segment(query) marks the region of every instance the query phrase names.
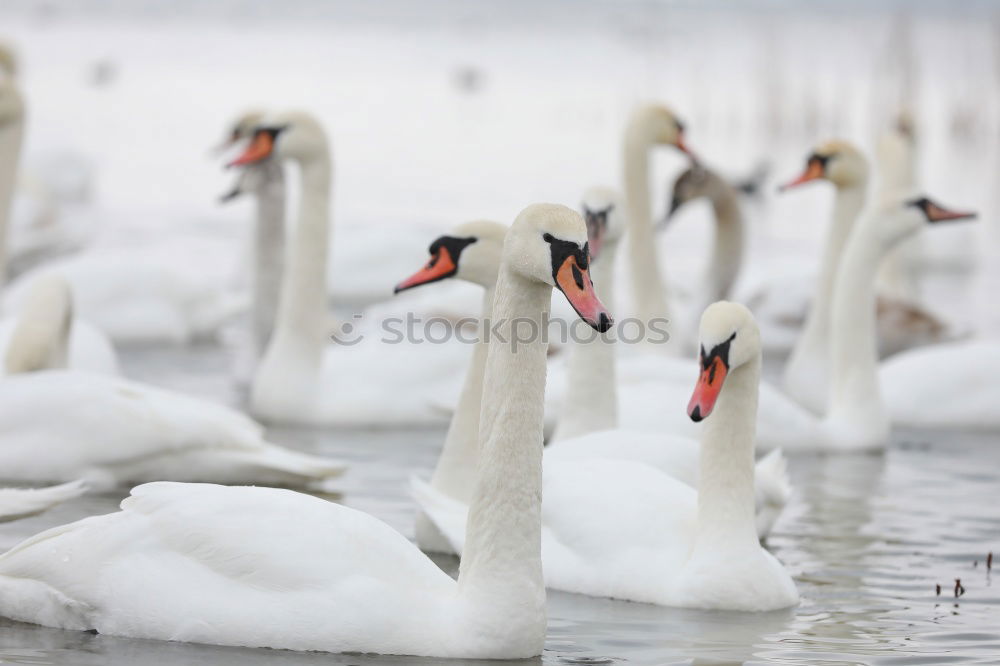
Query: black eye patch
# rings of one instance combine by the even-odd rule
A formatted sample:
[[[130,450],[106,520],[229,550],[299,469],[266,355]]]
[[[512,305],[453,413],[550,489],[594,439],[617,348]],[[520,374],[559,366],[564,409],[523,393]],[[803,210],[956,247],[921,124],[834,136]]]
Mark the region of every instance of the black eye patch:
[[[823,155],[814,152],[808,156],[807,163],[818,162],[824,171],[827,167],[828,163],[832,157],[829,155]]]
[[[459,262],[459,258],[464,249],[477,241],[477,237],[465,237],[441,236],[430,245],[428,251],[433,256],[428,265],[432,267],[438,261],[441,247],[446,249],[457,267]]]
[[[555,280],[559,269],[568,258],[572,257],[576,259],[577,270],[587,270],[589,266],[589,242],[584,244],[582,249],[575,243],[555,238],[551,234],[545,233],[542,238],[550,245],[553,280]],[[578,279],[575,272],[573,277],[582,290],[582,274]]]
[[[714,366],[712,362],[715,358],[719,358],[724,367],[729,370],[729,354],[732,341],[736,338],[735,331],[727,340],[713,347],[710,353],[706,353],[704,346],[701,346],[700,353],[700,358],[701,366],[703,370],[711,366],[713,374],[709,377],[710,383],[714,378]]]

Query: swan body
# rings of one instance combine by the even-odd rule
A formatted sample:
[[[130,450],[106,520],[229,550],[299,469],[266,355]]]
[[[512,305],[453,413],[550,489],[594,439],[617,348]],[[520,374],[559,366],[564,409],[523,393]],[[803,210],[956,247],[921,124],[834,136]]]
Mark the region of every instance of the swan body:
[[[750,313],[743,307],[720,302],[707,311],[702,324],[702,338],[706,349],[726,346],[730,371],[726,375],[715,418],[707,422],[702,443],[699,490],[641,461],[597,458],[567,460],[543,467],[542,556],[546,585],[553,589],[675,606],[755,611],[787,607],[799,601],[793,581],[778,561],[759,546],[754,519],[753,422],[756,412],[755,386],[759,379],[759,338]],[[463,548],[463,505],[433,492],[427,485],[415,482],[414,491],[419,503],[460,554]],[[739,344],[726,342],[734,332]]]
[[[82,478],[102,487],[160,479],[241,483],[302,484],[319,483],[343,472],[343,463],[285,449],[264,441],[260,426],[234,410],[188,396],[113,377],[73,371],[51,370],[6,377],[0,381],[0,464],[4,477],[21,481],[63,481]]]
[[[490,344],[484,386],[484,416],[479,435],[482,457],[469,518],[469,539],[456,583],[404,537],[368,514],[300,494],[276,489],[161,483],[136,487],[119,512],[91,518],[43,532],[0,556],[0,615],[68,629],[91,629],[115,635],[233,645],[307,650],[369,652],[467,658],[526,658],[541,654],[545,637],[545,595],[540,563],[541,401],[544,390],[545,342],[535,338],[515,352],[503,344]],[[552,286],[557,284],[596,327],[611,323],[589,284],[586,272],[584,224],[577,214],[559,205],[534,205],[522,211],[506,240],[494,310],[509,320],[524,316],[539,321],[548,307]],[[574,265],[583,273],[583,290],[557,276]],[[517,380],[521,390],[512,395],[509,382]]]
[[[893,423],[912,427],[931,428],[1000,430],[1000,416],[996,408],[1000,395],[997,390],[996,379],[1000,370],[1000,342],[995,339],[983,339],[940,344],[904,352],[884,362],[880,368],[879,379],[888,409]]]
[[[0,523],[7,522],[40,514],[57,505],[86,493],[88,487],[86,483],[80,480],[46,488],[28,489],[0,488]]]

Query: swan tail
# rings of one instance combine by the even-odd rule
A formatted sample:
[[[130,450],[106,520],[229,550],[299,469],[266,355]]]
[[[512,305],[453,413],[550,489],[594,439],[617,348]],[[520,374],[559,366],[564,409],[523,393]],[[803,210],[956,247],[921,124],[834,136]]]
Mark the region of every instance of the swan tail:
[[[428,483],[414,476],[410,481],[412,495],[420,508],[430,521],[438,530],[451,547],[452,551],[461,557],[464,547],[466,522],[468,511],[468,506],[450,497],[434,488]]]
[[[787,469],[787,460],[780,449],[774,449],[758,461],[755,468],[756,520],[758,535],[762,538],[767,537],[784,509],[792,493],[792,488]]]
[[[84,494],[90,488],[83,479],[70,482],[45,488],[35,489],[6,489],[0,490],[0,522],[9,521],[39,514],[63,502]]]

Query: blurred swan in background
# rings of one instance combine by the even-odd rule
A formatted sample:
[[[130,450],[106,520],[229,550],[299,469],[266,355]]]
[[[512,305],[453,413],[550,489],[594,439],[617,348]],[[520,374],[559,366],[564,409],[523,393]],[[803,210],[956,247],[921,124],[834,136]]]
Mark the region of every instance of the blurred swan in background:
[[[0,488],[0,523],[7,522],[40,514],[57,505],[69,500],[74,499],[84,494],[88,488],[87,484],[82,481],[73,481],[64,484],[43,488],[32,489],[10,488]]]
[[[18,315],[0,320],[0,354],[4,360],[2,371],[4,375],[48,369],[69,369],[111,375],[116,375],[119,371],[117,356],[113,346],[103,332],[86,322],[75,318],[70,286],[58,275],[41,276],[32,283]]]
[[[708,308],[702,322],[702,372],[688,411],[696,422],[710,415],[718,397],[718,404],[702,435],[699,490],[641,462],[611,458],[581,459],[544,467],[542,518],[542,559],[546,583],[551,589],[673,606],[753,611],[790,607],[799,601],[794,582],[779,562],[759,546],[754,515],[754,448],[753,425],[757,410],[756,389],[760,372],[759,333],[748,310],[742,306],[721,302]],[[426,497],[418,488],[418,502],[460,554],[464,545],[464,506],[443,497]]]
[[[58,627],[145,638],[291,649],[477,658],[524,658],[541,654],[546,635],[545,594],[539,553],[543,403],[546,345],[538,336],[516,350],[495,342],[489,348],[483,387],[484,416],[479,437],[482,460],[470,513],[468,545],[457,583],[395,530],[368,514],[301,494],[269,489],[159,483],[136,487],[119,512],[44,531],[0,557],[0,614],[10,618]],[[604,330],[611,323],[589,285],[585,257],[586,231],[579,215],[562,206],[542,205],[528,206],[516,219],[506,240],[494,310],[508,338],[515,320],[529,318],[537,322],[548,309],[553,285],[558,287],[591,324]],[[576,287],[570,270],[581,271],[584,289]],[[72,552],[73,566],[66,568],[63,557]],[[509,392],[515,379],[520,390]]]
[[[241,167],[270,157],[299,164],[301,197],[298,220],[289,236],[287,259],[274,331],[251,384],[250,407],[253,414],[272,423],[390,425],[442,422],[447,417],[431,406],[428,396],[437,383],[445,383],[462,371],[470,350],[461,344],[410,343],[406,329],[388,333],[387,340],[378,331],[361,340],[353,329],[330,330],[325,281],[329,243],[331,160],[325,133],[315,118],[299,111],[271,116],[259,126],[245,152],[232,163]],[[328,343],[334,333],[350,338],[334,346]],[[390,400],[385,399],[388,387],[397,387]]]

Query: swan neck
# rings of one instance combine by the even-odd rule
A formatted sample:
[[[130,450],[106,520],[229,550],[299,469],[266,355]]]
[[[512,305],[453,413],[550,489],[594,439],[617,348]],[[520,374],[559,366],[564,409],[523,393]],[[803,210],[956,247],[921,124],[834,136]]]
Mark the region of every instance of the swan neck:
[[[827,233],[821,261],[819,278],[805,324],[796,347],[813,350],[824,357],[828,354],[832,305],[835,283],[841,258],[848,238],[865,201],[866,187],[863,183],[855,186],[837,188],[833,210],[832,222]]]
[[[875,276],[885,248],[880,241],[876,229],[868,226],[856,228],[847,245],[837,277],[832,313],[833,337],[831,343],[831,389],[828,420],[847,429],[866,442],[881,443],[888,435],[889,425],[879,390],[875,296]]]
[[[326,319],[326,281],[329,232],[330,165],[328,159],[303,161],[300,171],[302,195],[298,221],[289,238],[289,264],[284,274],[275,330],[261,366],[284,367],[294,373],[318,373],[327,340]]]
[[[465,504],[471,503],[475,481],[474,471],[477,466],[479,454],[479,430],[484,378],[489,347],[483,333],[483,323],[491,317],[494,292],[492,287],[485,290],[482,302],[482,315],[480,323],[480,333],[474,346],[458,402],[447,432],[443,447],[431,480],[432,487]]]
[[[260,167],[263,181],[256,193],[256,222],[254,247],[253,322],[254,345],[255,355],[259,355],[267,346],[276,322],[285,260],[285,214],[286,196],[284,172],[279,161],[270,161]]]
[[[716,221],[714,242],[709,267],[709,282],[711,291],[708,295],[709,299],[705,306],[713,302],[726,299],[730,295],[741,268],[744,245],[744,231],[742,217],[736,195],[731,188],[726,187],[721,195],[711,199]]]
[[[499,273],[493,307],[492,323],[500,334],[489,343],[483,387],[479,439],[480,454],[476,482],[467,522],[466,543],[460,567],[459,586],[462,594],[493,606],[494,612],[512,612],[522,616],[528,608],[544,612],[544,585],[541,566],[542,427],[547,345],[538,334],[529,342],[513,345],[512,329],[516,325],[520,332],[532,321],[538,332],[547,317],[551,296],[551,287],[525,278],[513,272],[504,260]]]
[[[645,321],[669,316],[668,297],[661,273],[656,252],[655,235],[652,221],[649,176],[649,153],[652,143],[640,121],[633,121],[626,130],[624,145],[624,185],[628,232],[626,236],[630,261],[632,286],[637,316]]]
[[[754,448],[760,374],[760,355],[754,359],[735,368],[727,376],[713,413],[705,422],[701,442],[699,491],[698,497],[697,548],[739,545],[756,545],[754,478]]]
[[[570,327],[576,341],[570,351],[565,397],[556,431],[553,436],[554,441],[585,435],[592,432],[613,429],[618,426],[618,403],[614,338],[611,332],[599,334],[581,320],[575,320]],[[600,291],[606,307],[613,312],[614,276],[616,270],[617,243],[606,244],[598,260],[591,265],[595,287]]]

